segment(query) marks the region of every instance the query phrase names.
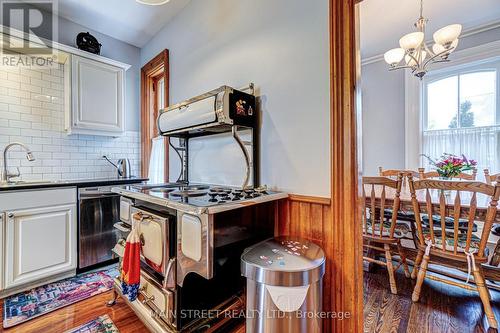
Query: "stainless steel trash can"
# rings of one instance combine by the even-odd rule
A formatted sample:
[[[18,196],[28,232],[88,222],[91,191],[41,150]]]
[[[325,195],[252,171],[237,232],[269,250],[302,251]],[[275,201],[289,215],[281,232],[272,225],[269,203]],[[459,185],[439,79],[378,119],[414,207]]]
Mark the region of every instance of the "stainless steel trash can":
[[[321,248],[308,240],[288,237],[279,237],[266,240],[246,249],[242,255],[241,262],[242,275],[247,278],[246,333],[252,333],[320,333],[322,329],[322,281],[325,270],[325,255]]]

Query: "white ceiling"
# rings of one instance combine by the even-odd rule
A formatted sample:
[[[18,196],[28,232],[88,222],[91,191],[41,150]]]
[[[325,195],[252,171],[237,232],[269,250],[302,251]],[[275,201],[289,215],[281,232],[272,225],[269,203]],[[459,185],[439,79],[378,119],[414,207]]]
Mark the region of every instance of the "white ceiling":
[[[139,47],[143,46],[170,20],[187,5],[190,0],[172,0],[164,5],[156,6],[150,6],[137,3],[135,0],[59,0],[59,15],[72,21],[90,28],[94,30]]]
[[[360,34],[361,46],[361,54],[363,59],[382,54],[391,48],[398,47],[399,39],[404,34],[415,31],[413,24],[419,16],[420,0],[363,0],[360,5],[360,18],[361,30]],[[500,20],[500,0],[424,0],[424,17],[428,18],[426,39],[432,39],[432,33],[446,25],[454,23],[459,23],[463,25],[463,29],[468,29]]]

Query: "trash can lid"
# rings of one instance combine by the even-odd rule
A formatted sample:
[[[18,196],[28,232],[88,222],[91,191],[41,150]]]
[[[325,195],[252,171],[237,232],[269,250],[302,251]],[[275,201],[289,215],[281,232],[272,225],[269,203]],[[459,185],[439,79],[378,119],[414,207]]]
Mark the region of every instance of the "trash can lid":
[[[241,262],[242,275],[249,279],[262,283],[270,285],[283,286],[302,286],[314,283],[322,278],[324,274],[325,258],[323,250],[317,245],[308,240],[292,237],[285,236],[268,239],[248,248],[242,253]]]

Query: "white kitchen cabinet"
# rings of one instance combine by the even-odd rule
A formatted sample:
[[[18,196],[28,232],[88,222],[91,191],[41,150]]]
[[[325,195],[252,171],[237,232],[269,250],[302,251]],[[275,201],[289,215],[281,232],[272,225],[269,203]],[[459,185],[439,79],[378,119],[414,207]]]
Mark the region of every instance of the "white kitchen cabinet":
[[[31,284],[44,279],[76,269],[77,263],[77,221],[76,188],[64,188],[0,193],[0,214],[4,216],[3,223],[3,258],[3,289],[8,289],[19,286]]]
[[[48,277],[76,268],[76,254],[74,250],[76,243],[76,205],[63,205],[12,211],[6,212],[6,269],[5,286],[8,288]]]
[[[5,214],[2,212],[0,212],[0,269],[4,270],[3,269],[4,265],[4,255],[3,251],[4,241],[4,228]],[[3,276],[3,274],[0,274],[0,291],[4,289]]]
[[[124,100],[125,80],[124,78],[127,65],[121,66],[117,66],[73,54],[71,58],[71,110],[68,115],[66,127],[68,134],[84,134],[114,136],[118,136],[122,134],[124,130]]]

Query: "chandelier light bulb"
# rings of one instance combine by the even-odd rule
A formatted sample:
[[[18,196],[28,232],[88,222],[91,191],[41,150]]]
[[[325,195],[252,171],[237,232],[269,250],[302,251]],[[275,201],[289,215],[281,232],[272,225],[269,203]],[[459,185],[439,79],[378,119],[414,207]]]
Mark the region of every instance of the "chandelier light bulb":
[[[165,4],[171,0],[136,0],[136,2],[141,4],[148,5],[152,5],[154,6],[161,5]]]
[[[445,48],[449,48],[452,43],[457,39],[460,34],[462,29],[462,25],[458,24],[453,24],[444,27],[438,30],[433,34],[433,38],[436,43],[441,45],[445,47]]]
[[[405,53],[405,50],[401,48],[395,48],[388,51],[384,54],[384,58],[386,62],[390,65],[394,66],[398,64],[403,58]]]
[[[399,41],[400,47],[408,51],[411,51],[417,49],[422,43],[424,39],[424,33],[419,31],[417,32],[409,33],[402,37]]]
[[[433,45],[432,50],[435,55],[439,54],[445,51],[449,51],[441,56],[446,56],[450,53],[455,50],[458,45],[458,38],[453,41],[448,49],[446,48],[442,45],[437,43]]]

